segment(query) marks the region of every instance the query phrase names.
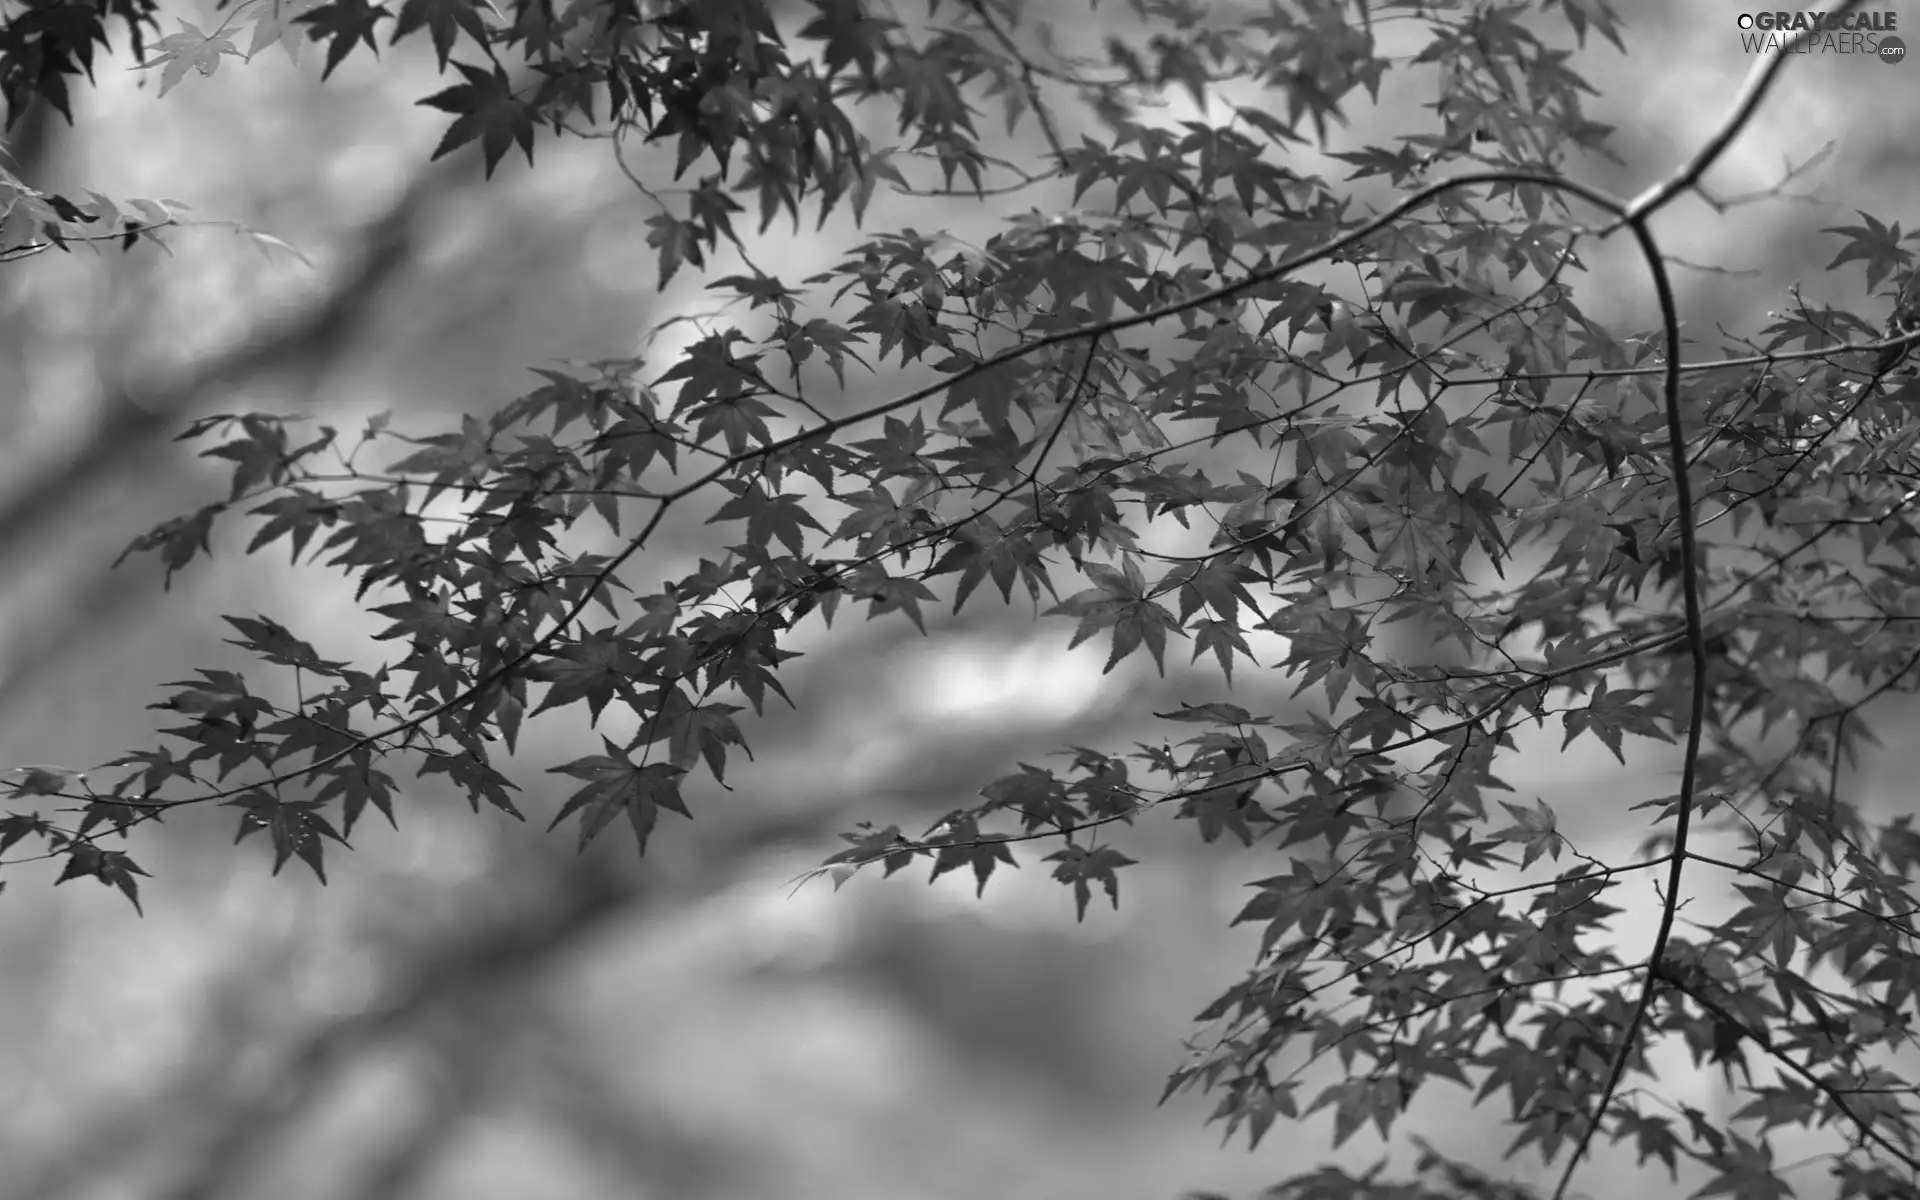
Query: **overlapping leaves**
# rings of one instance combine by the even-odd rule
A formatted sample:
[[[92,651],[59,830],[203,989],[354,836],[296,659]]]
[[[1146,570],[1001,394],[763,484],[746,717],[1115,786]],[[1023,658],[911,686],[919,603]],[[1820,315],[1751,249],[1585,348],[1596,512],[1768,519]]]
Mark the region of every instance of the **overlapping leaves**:
[[[1877,320],[1799,302],[1711,370],[1679,367],[1677,328],[1613,329],[1581,308],[1575,189],[1553,173],[1606,135],[1582,110],[1583,81],[1517,3],[1424,18],[1444,96],[1432,128],[1339,152],[1353,175],[1336,183],[1289,166],[1394,69],[1362,15],[1325,5],[1214,30],[1176,3],[1136,4],[1153,37],[1106,44],[1107,72],[1026,59],[1009,10],[981,4],[918,30],[841,0],[818,5],[792,44],[756,2],[611,10],[593,51],[561,36],[585,9],[403,7],[395,36],[423,27],[466,81],[432,99],[493,164],[544,120],[606,106],[709,174],[653,223],[662,284],[737,240],[731,217],[865,208],[878,188],[982,187],[995,166],[973,118],[990,97],[1052,143],[1029,176],[1064,186],[979,246],[915,229],[873,233],[824,273],[789,282],[756,269],[715,280],[746,312],[671,363],[619,362],[556,373],[492,418],[405,443],[376,421],[353,448],[258,414],[196,426],[236,468],[228,497],[140,542],[183,570],[238,507],[256,517],[249,553],[276,543],[353,576],[395,653],[373,672],[323,659],[299,633],[262,618],[233,619],[244,645],[298,690],[207,672],[160,702],[188,719],[103,793],[54,773],[24,775],[18,795],[80,802],[78,827],[9,815],[3,844],[39,837],[81,874],[135,894],[132,861],[95,843],[152,815],[218,799],[316,871],[369,803],[395,817],[394,759],[517,814],[495,745],[513,751],[525,719],[574,706],[627,724],[558,772],[579,781],[553,821],[577,820],[582,845],[623,815],[642,845],[748,742],[738,717],[781,698],[790,630],[851,600],[923,626],[950,575],[955,608],[1020,591],[1120,669],[1183,640],[1228,683],[1277,666],[1303,699],[1270,713],[1207,696],[1160,714],[1169,738],[1120,752],[1074,747],[1061,768],[1023,765],[920,834],[862,826],[829,868],[970,870],[979,888],[1034,841],[1082,915],[1096,892],[1119,904],[1126,826],[1163,815],[1282,854],[1238,917],[1262,929],[1259,959],[1201,1018],[1211,1029],[1169,1085],[1215,1088],[1220,1119],[1258,1139],[1276,1122],[1330,1110],[1336,1140],[1393,1132],[1416,1097],[1446,1087],[1505,1109],[1520,1149],[1575,1165],[1597,1131],[1708,1195],[1787,1194],[1770,1130],[1842,1128],[1828,1159],[1843,1196],[1906,1195],[1920,1170],[1907,1082],[1884,1064],[1912,1045],[1916,838],[1906,821],[1872,825],[1836,785],[1869,736],[1858,713],[1920,664],[1910,464],[1920,425],[1867,368]],[[1551,796],[1514,796],[1499,771],[1524,730],[1549,724],[1620,757],[1650,742],[1686,748],[1682,790],[1623,807],[1646,834],[1634,861],[1602,863],[1565,832]],[[806,396],[807,363],[883,373],[924,364],[936,382],[860,411],[828,413]],[[1658,1104],[1650,1048],[1677,1044],[1741,1098],[1730,1119]],[[1911,234],[1867,214],[1829,232],[1871,288],[1912,274]],[[1170,85],[1203,97],[1224,78],[1257,79],[1273,103],[1167,129],[1134,109]],[[638,569],[669,509],[705,505],[711,553],[649,576]],[[1621,887],[1657,876],[1667,888],[1658,950],[1620,942]],[[332,3],[300,18],[336,65],[384,14]],[[460,35],[540,64],[536,87],[447,57]],[[1327,1168],[1284,1184],[1282,1195],[1371,1198],[1402,1192]],[[841,105],[870,95],[894,106],[902,142],[868,145]],[[1550,4],[1578,38],[1624,33],[1606,4]],[[1722,921],[1683,919],[1675,884],[1739,897]],[[1497,1185],[1429,1152],[1416,1168],[1460,1193]],[[1049,109],[1064,98],[1100,119],[1066,141]],[[422,508],[444,495],[463,501],[452,532],[427,525]],[[1364,188],[1376,176],[1412,193],[1384,211]],[[657,41],[642,63],[613,34],[642,28]],[[1694,824],[1726,835],[1727,857],[1685,837]],[[1431,653],[1406,654],[1395,627],[1419,629]],[[1255,659],[1253,634],[1285,646],[1278,662]]]

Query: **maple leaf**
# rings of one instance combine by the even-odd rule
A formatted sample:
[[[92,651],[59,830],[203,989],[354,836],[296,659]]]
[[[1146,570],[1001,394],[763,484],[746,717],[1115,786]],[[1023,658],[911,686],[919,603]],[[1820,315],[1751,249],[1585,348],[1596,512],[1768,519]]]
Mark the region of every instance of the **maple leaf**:
[[[1780,1200],[1797,1195],[1793,1187],[1780,1177],[1773,1166],[1773,1152],[1770,1144],[1763,1140],[1755,1145],[1736,1135],[1731,1135],[1728,1150],[1715,1156],[1714,1166],[1719,1174],[1692,1194],[1691,1200],[1704,1200],[1708,1197],[1723,1195],[1760,1200]]]
[[[255,788],[222,804],[243,810],[236,842],[264,830],[268,834],[274,855],[273,872],[276,876],[290,858],[298,856],[324,885],[326,881],[323,857],[324,840],[331,840],[343,845],[347,844],[321,811],[322,800],[291,801]]]
[[[371,4],[366,0],[327,0],[327,2],[293,17],[293,23],[306,26],[308,39],[315,42],[329,41],[325,65],[322,78],[326,80],[351,51],[355,41],[363,42],[377,57],[378,51],[374,38],[374,30],[379,21],[391,16],[384,4]]]
[[[1030,598],[1037,604],[1043,590],[1052,593],[1052,585],[1045,562],[1031,537],[1005,531],[988,513],[954,531],[953,543],[937,563],[925,573],[929,578],[958,570],[960,579],[955,589],[953,611],[957,614],[981,582],[990,577],[1006,602],[1010,602],[1015,582],[1023,583]],[[868,528],[872,526],[842,524],[842,530]],[[880,517],[880,529],[892,523],[885,515]]]
[[[456,115],[431,157],[435,160],[478,138],[481,143],[488,178],[512,144],[519,143],[531,167],[533,163],[533,133],[534,111],[529,103],[516,97],[506,72],[496,63],[491,71],[457,61],[453,65],[467,80],[418,102]]]
[[[1119,893],[1117,872],[1120,868],[1136,864],[1134,860],[1110,846],[1093,848],[1069,846],[1046,857],[1046,861],[1057,863],[1052,876],[1071,887],[1074,895],[1077,920],[1084,921],[1086,908],[1091,896],[1091,886],[1097,883],[1105,891],[1114,907],[1118,907]]]
[[[821,13],[799,31],[801,37],[825,42],[822,59],[830,76],[849,66],[857,66],[862,79],[870,87],[876,86],[876,71],[888,45],[887,34],[900,27],[895,21],[869,15],[861,0],[811,0]]]
[[[591,721],[597,722],[602,711],[617,692],[635,695],[632,681],[643,674],[641,664],[628,639],[616,635],[612,629],[604,629],[583,636],[540,665],[531,673],[533,678],[551,685],[532,715],[586,700]]]
[[[89,843],[79,841],[66,852],[62,872],[54,881],[55,885],[77,878],[94,878],[104,885],[118,888],[134,906],[137,914],[144,915],[140,903],[137,876],[149,875],[123,852],[103,850]],[[9,830],[4,822],[0,822],[0,845],[8,840]]]
[[[694,223],[680,220],[665,212],[648,217],[646,224],[651,228],[647,239],[648,245],[659,250],[658,287],[663,290],[684,263],[700,268],[705,266],[705,254],[701,229]]]
[[[726,521],[746,521],[748,541],[758,545],[767,545],[777,540],[797,556],[805,553],[804,530],[809,528],[823,533],[827,532],[796,495],[770,494],[755,481],[722,484],[734,493],[734,498],[717,510],[707,523]]]
[[[304,44],[295,27],[300,17],[322,4],[326,0],[258,0],[247,9],[255,30],[244,58],[249,60],[269,46],[279,44],[293,65],[298,66],[300,47]]]
[[[585,785],[567,799],[548,828],[555,828],[570,815],[578,814],[581,826],[579,848],[583,850],[615,816],[626,814],[643,854],[661,808],[691,816],[679,794],[680,780],[686,768],[669,763],[635,764],[611,741],[602,738],[607,753],[581,758],[549,770],[586,781]]]
[[[1531,866],[1543,852],[1557,862],[1564,847],[1564,841],[1558,832],[1556,816],[1542,801],[1536,801],[1535,807],[1529,808],[1501,802],[1502,806],[1514,820],[1513,824],[1491,834],[1498,839],[1516,842],[1524,846],[1522,867]]]
[[[1080,623],[1069,645],[1077,646],[1105,627],[1112,629],[1112,648],[1102,673],[1108,673],[1131,653],[1145,644],[1160,673],[1164,674],[1164,654],[1167,632],[1181,628],[1178,620],[1147,595],[1147,585],[1136,563],[1129,557],[1119,572],[1100,564],[1088,564],[1086,570],[1097,586],[1068,597],[1046,613],[1080,616]]]
[[[670,744],[670,762],[685,769],[703,758],[716,782],[724,783],[726,746],[736,745],[747,751],[747,743],[732,715],[743,710],[738,706],[721,703],[708,703],[688,708],[673,724],[668,735]]]
[[[1194,647],[1191,661],[1197,661],[1202,654],[1212,651],[1229,686],[1232,682],[1234,655],[1239,655],[1259,666],[1239,624],[1223,619],[1206,619],[1198,622],[1193,628]]]
[[[1620,762],[1625,763],[1623,737],[1625,733],[1666,740],[1665,732],[1637,701],[1646,693],[1639,690],[1610,690],[1607,681],[1603,678],[1598,681],[1586,707],[1568,710],[1563,717],[1568,745],[1576,735],[1590,731],[1599,737]]]
[[[299,667],[319,675],[338,675],[347,664],[323,660],[309,643],[297,638],[283,626],[267,617],[242,618],[229,615],[222,618],[242,634],[242,640],[228,643],[251,650],[267,662],[290,667]]]
[[[165,569],[163,587],[169,588],[173,575],[199,554],[211,553],[210,538],[214,519],[226,509],[224,504],[203,506],[191,516],[169,520],[148,533],[136,538],[115,561],[116,566],[135,551],[159,550]]]
[[[249,510],[250,515],[269,517],[249,541],[246,551],[250,554],[286,536],[290,542],[291,560],[297,562],[300,555],[319,529],[333,525],[342,512],[340,504],[310,489],[296,487]]]
[[[187,71],[191,68],[203,77],[211,77],[218,69],[221,57],[225,55],[242,56],[229,37],[222,33],[208,34],[195,25],[182,19],[178,21],[180,32],[167,36],[154,45],[154,53],[140,65],[144,68],[162,67],[162,81],[158,95],[163,97],[184,78]]]
[[[1836,234],[1845,239],[1845,244],[1825,269],[1831,271],[1852,261],[1862,262],[1866,266],[1868,289],[1877,288],[1884,279],[1912,262],[1912,253],[1902,243],[1913,235],[1903,235],[1899,223],[1884,224],[1870,214],[1856,210],[1862,221],[1857,225],[1829,227],[1820,232]]]
[[[489,31],[481,16],[483,0],[404,0],[388,45],[395,44],[403,37],[424,27],[428,30],[440,68],[444,71],[458,32],[464,32],[483,50],[490,45]]]

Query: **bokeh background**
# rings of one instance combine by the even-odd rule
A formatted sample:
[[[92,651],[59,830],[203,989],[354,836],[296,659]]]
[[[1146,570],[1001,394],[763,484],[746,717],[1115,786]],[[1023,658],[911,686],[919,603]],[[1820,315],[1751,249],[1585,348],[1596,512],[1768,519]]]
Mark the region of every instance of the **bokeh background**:
[[[91,881],[55,889],[44,864],[7,865],[0,903],[0,1200],[675,1197],[1167,1198],[1201,1187],[1238,1196],[1327,1159],[1359,1167],[1384,1152],[1370,1132],[1332,1153],[1327,1118],[1277,1128],[1253,1153],[1204,1126],[1207,1098],[1156,1099],[1197,1013],[1250,962],[1254,936],[1227,928],[1247,881],[1277,872],[1273,850],[1212,846],[1159,822],[1128,834],[1121,906],[1075,923],[1071,898],[1032,856],[975,898],[968,880],[793,884],[857,819],[919,826],[1013,767],[1071,743],[1113,747],[1162,736],[1150,712],[1226,695],[1217,675],[1132,661],[1103,678],[1104,644],[1066,650],[1071,625],[978,601],[922,638],[901,619],[802,626],[787,682],[798,706],[745,726],[757,761],[732,765],[729,790],[693,788],[696,821],[665,824],[643,863],[617,830],[577,857],[570,829],[544,834],[564,782],[542,772],[595,744],[575,709],[529,723],[516,764],[526,826],[427,785],[409,788],[397,830],[364,822],[324,888],[297,867],[274,879],[258,841],[233,847],[231,814],[191,813],[142,835],[145,917]],[[664,369],[707,321],[731,320],[687,270],[661,292],[643,222],[655,209],[619,171],[605,142],[542,137],[535,170],[513,155],[490,183],[467,154],[426,166],[446,118],[413,102],[439,88],[424,38],[320,76],[317,46],[294,65],[276,48],[167,95],[120,50],[75,97],[77,126],[31,111],[5,140],[16,173],[41,189],[180,199],[208,220],[239,220],[297,246],[310,265],[214,224],[175,232],[172,253],[49,254],[0,266],[0,762],[89,767],[150,741],[156,685],[205,665],[237,665],[220,614],[272,614],[335,655],[366,655],[370,625],[341,580],[228,539],[164,590],[155,562],[111,562],[132,536],[223,491],[222,473],[170,439],[191,414],[257,409],[308,413],[348,431],[378,411],[424,435],[534,387],[530,366],[646,353]],[[1772,99],[1708,179],[1717,195],[1774,194],[1721,211],[1690,197],[1662,218],[1692,334],[1749,329],[1797,283],[1812,302],[1859,300],[1861,277],[1823,272],[1834,248],[1817,234],[1863,210],[1912,223],[1920,65],[1810,56],[1794,61]],[[1627,3],[1628,53],[1598,43],[1575,60],[1598,90],[1590,115],[1618,126],[1621,164],[1588,163],[1586,181],[1631,194],[1688,155],[1726,111],[1746,70],[1732,4]],[[1640,838],[1626,803],[1667,789],[1671,753],[1640,748],[1625,769],[1587,742],[1563,754],[1553,729],[1502,772],[1520,793],[1547,797],[1581,851],[1617,860]],[[869,227],[944,228],[977,241],[1026,205],[1065,201],[1021,193],[1002,202],[918,197],[876,200]],[[1454,1155],[1491,1164],[1510,1140],[1501,1112],[1430,1095],[1404,1124]],[[760,264],[792,280],[830,265],[856,236],[839,218],[817,234],[778,226],[750,245]],[[1654,318],[1632,261],[1600,254],[1582,288],[1588,311],[1638,327]],[[1407,73],[1338,135],[1348,145],[1387,139],[1433,100],[1431,77]],[[1920,746],[1895,736],[1853,784],[1876,815],[1905,811]],[[1294,712],[1288,680],[1243,669],[1232,698],[1253,709]],[[1092,28],[1077,0],[1030,0],[1032,15],[1097,35],[1132,19],[1109,4]],[[699,526],[672,528],[649,572],[679,569],[703,548]],[[1604,1153],[1581,1180],[1597,1196],[1628,1187],[1630,1162]],[[1710,1109],[1716,1080],[1675,1059],[1672,1093]],[[908,376],[849,377],[848,407],[900,390]],[[278,354],[247,356],[315,311],[337,311]],[[631,159],[641,179],[666,183],[667,164],[649,150]],[[1153,120],[1193,119],[1193,104],[1171,95]],[[1897,704],[1869,716],[1884,733],[1912,720]],[[173,14],[211,28],[217,16],[183,0]],[[1295,170],[1345,174],[1301,149]],[[1780,193],[1784,171],[1828,152]]]

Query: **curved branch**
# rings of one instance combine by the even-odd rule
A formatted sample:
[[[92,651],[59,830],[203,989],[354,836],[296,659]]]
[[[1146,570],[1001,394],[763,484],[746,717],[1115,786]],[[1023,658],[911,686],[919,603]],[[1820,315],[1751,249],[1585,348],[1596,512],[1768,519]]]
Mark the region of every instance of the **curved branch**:
[[[1680,344],[1677,309],[1664,262],[1648,224],[1651,217],[1702,176],[1743,130],[1786,62],[1786,56],[1810,34],[1803,30],[1787,40],[1781,50],[1755,66],[1728,116],[1695,155],[1667,180],[1642,193],[1621,216],[1646,259],[1661,310],[1666,349],[1663,394],[1680,543],[1680,575],[1692,672],[1689,719],[1667,888],[1640,995],[1621,1037],[1604,1086],[1552,1195],[1552,1200],[1562,1200],[1618,1089],[1647,1016],[1677,913],[1686,862],[1707,690],[1707,656],[1701,618],[1699,558],[1685,435],[1679,410]],[[1854,7],[1858,0],[1841,0],[1826,12],[1837,16]]]
[[[1797,47],[1821,26],[1816,25],[1793,35],[1773,54],[1764,57],[1751,69],[1730,113],[1722,121],[1716,131],[1685,164],[1663,181],[1646,190],[1632,201],[1622,219],[1623,224],[1643,220],[1662,208],[1680,193],[1694,186],[1744,129]],[[1834,5],[1818,11],[1822,17],[1838,17],[1859,6],[1860,0],[1839,0]]]
[[[1408,213],[1449,192],[1476,185],[1528,183],[1569,192],[1609,212],[1623,212],[1622,201],[1587,185],[1537,172],[1492,170],[1467,173],[1428,185],[1350,231],[1216,289],[1145,311],[1047,334],[982,359],[938,381],[895,398],[737,454],[679,488],[662,495],[647,523],[595,572],[577,600],[560,613],[549,630],[451,698],[298,767],[250,783],[214,790],[193,798],[167,802],[115,797],[113,803],[143,811],[143,817],[182,807],[230,798],[245,792],[298,780],[386,739],[407,734],[481,696],[546,649],[591,605],[605,583],[645,548],[671,508],[749,463],[816,441],[930,399],[964,381],[1047,348],[1102,337],[1153,324],[1262,287],[1354,245]],[[5,523],[0,521],[0,547],[4,547]]]
[[[1618,1045],[1604,1085],[1551,1198],[1562,1200],[1621,1082],[1649,1010],[1656,981],[1675,923],[1688,848],[1707,695],[1708,662],[1701,611],[1699,558],[1685,434],[1679,410],[1679,366],[1680,338],[1677,305],[1661,254],[1643,215],[1629,218],[1629,226],[1647,262],[1661,312],[1668,367],[1662,387],[1680,540],[1680,575],[1691,669],[1689,716],[1666,891],[1659,923],[1648,958],[1641,990]]]

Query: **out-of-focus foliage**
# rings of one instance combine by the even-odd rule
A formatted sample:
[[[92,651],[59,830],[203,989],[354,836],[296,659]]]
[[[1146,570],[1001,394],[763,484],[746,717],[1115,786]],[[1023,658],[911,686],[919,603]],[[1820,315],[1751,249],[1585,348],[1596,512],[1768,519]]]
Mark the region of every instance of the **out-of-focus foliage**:
[[[573,789],[554,814],[585,846],[618,820],[659,853],[662,812],[689,818],[747,750],[751,717],[782,701],[795,628],[853,606],[924,629],[935,605],[1024,601],[1108,648],[1107,671],[1142,653],[1164,674],[1170,648],[1219,672],[1221,690],[1162,713],[1162,744],[1068,748],[1063,768],[1022,764],[920,834],[863,825],[821,873],[964,872],[981,890],[1031,842],[1083,917],[1095,898],[1118,905],[1136,823],[1187,819],[1200,837],[1284,851],[1237,918],[1262,930],[1257,962],[1199,1018],[1210,1027],[1168,1089],[1206,1088],[1230,1132],[1332,1111],[1335,1146],[1369,1128],[1385,1136],[1420,1091],[1451,1087],[1506,1112],[1521,1150],[1557,1165],[1563,1195],[1597,1136],[1628,1144],[1647,1171],[1702,1180],[1697,1195],[1791,1195],[1770,1134],[1833,1130],[1820,1152],[1841,1197],[1913,1195],[1920,1176],[1906,1072],[1919,978],[1909,920],[1920,843],[1907,820],[1869,822],[1837,785],[1867,737],[1858,709],[1913,682],[1915,557],[1911,234],[1872,214],[1823,231],[1893,320],[1798,301],[1712,359],[1687,350],[1654,217],[1690,189],[1751,117],[1786,59],[1765,57],[1716,138],[1629,203],[1578,181],[1609,149],[1574,62],[1630,36],[1605,1],[1217,6],[1138,0],[1109,37],[1042,23],[1008,0],[931,3],[923,17],[849,0],[823,0],[792,19],[757,0],[245,3],[212,31],[190,23],[150,47],[165,90],[274,45],[324,44],[324,71],[424,29],[450,85],[419,101],[451,118],[434,157],[477,142],[488,174],[551,135],[671,145],[678,190],[644,187],[660,287],[730,250],[748,269],[708,281],[738,317],[664,362],[640,356],[558,371],[496,413],[435,434],[238,412],[199,418],[180,437],[231,468],[229,490],[135,541],[174,577],[238,519],[248,543],[349,573],[382,643],[336,659],[269,614],[225,618],[256,671],[208,667],[164,692],[170,739],[86,773],[42,766],[15,772],[0,848],[41,853],[140,902],[131,834],[166,815],[216,806],[318,876],[368,812],[401,820],[399,770],[446,778],[473,803],[520,815],[511,759],[525,723],[553,711],[619,730],[555,772]],[[1604,862],[1567,837],[1551,797],[1514,795],[1500,774],[1522,731],[1547,725],[1625,759],[1629,738],[1675,745],[1682,771],[1670,795],[1619,798],[1644,835],[1636,858]],[[798,279],[755,262],[736,227],[867,219],[875,196],[1026,191],[1047,199],[980,243],[916,228],[871,231],[830,269]],[[0,72],[10,116],[33,93],[60,108],[112,15],[142,44],[152,9],[48,3],[8,18]],[[1325,1167],[1276,1186],[1281,1197],[1502,1196],[1514,1189],[1433,1151],[1412,1183]],[[44,195],[5,177],[42,250],[93,237],[131,242],[175,213]],[[1371,145],[1343,140],[1344,109],[1400,72],[1433,84],[1432,121]],[[1647,283],[1642,321],[1604,324],[1577,301],[1589,258],[1626,241]],[[1717,1113],[1662,1099],[1655,1051],[1673,1047],[1721,1071],[1734,1104]],[[1224,698],[1251,671],[1279,671],[1322,703],[1281,718]],[[1623,886],[1653,877],[1663,890],[1647,945],[1608,940]],[[711,553],[686,573],[656,565],[656,534],[690,514],[711,527]],[[1689,919],[1688,897],[1726,877],[1744,902],[1722,919]],[[834,399],[856,370],[898,381],[893,398],[858,408]],[[1206,114],[1168,129],[1139,111],[1172,91]],[[1392,624],[1416,621],[1441,649],[1416,658],[1392,650]],[[1047,148],[1029,163],[994,152],[1025,121]],[[1287,165],[1307,145],[1352,169],[1335,181]],[[1411,59],[1383,51],[1387,25],[1419,29]],[[877,142],[853,118],[885,107],[897,132]],[[1333,1082],[1303,1087],[1321,1059],[1339,1063]]]

